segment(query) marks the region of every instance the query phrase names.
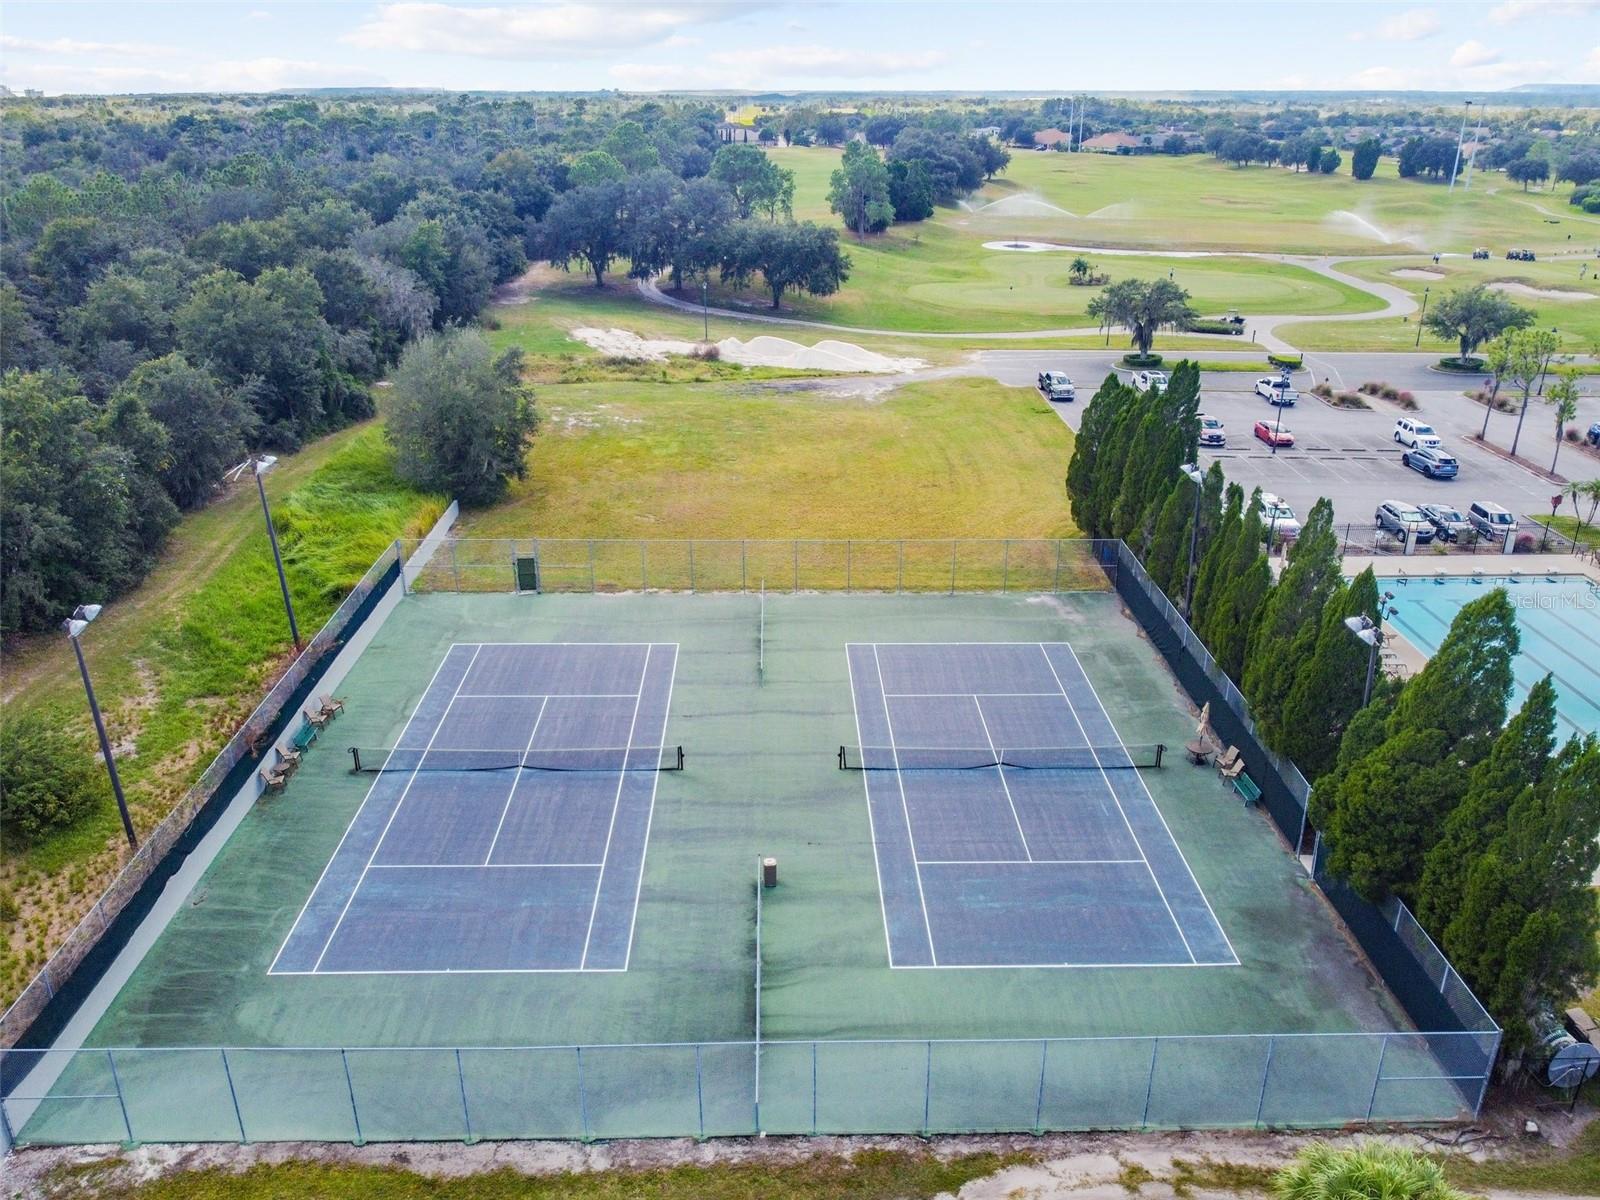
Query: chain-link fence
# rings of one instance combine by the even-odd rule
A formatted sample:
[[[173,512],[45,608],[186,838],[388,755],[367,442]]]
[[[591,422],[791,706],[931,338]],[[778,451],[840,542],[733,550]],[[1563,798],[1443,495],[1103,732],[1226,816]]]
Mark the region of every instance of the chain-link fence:
[[[375,1141],[653,1137],[836,1133],[947,1133],[1268,1126],[1330,1127],[1356,1123],[1454,1120],[1474,1115],[1494,1055],[1496,1036],[1476,1033],[1351,1033],[971,1040],[830,1040],[541,1047],[377,1048],[130,1048],[5,1052],[7,1075],[20,1081],[0,1106],[16,1145],[274,1140]]]
[[[1414,556],[1427,557],[1484,556],[1539,554],[1575,554],[1583,547],[1554,528],[1547,530],[1541,525],[1525,525],[1508,539],[1484,537],[1474,529],[1463,531],[1449,540],[1433,535],[1430,527],[1428,541],[1409,543],[1405,535],[1372,523],[1350,523],[1335,528],[1341,544],[1340,555]]]
[[[963,592],[1050,592],[1105,588],[1105,564],[1115,561],[1114,544],[1084,539],[686,539],[497,539],[457,538],[445,540],[408,585],[415,592],[686,592],[815,591],[948,593]]]
[[[398,577],[399,543],[386,548],[324,625],[318,631],[198,779],[160,823],[146,833],[136,851],[86,915],[70,933],[0,1019],[0,1046],[12,1046],[38,1017],[189,828],[193,820],[241,762],[258,759],[268,747],[272,729],[304,681],[341,642],[346,628],[374,591]]]

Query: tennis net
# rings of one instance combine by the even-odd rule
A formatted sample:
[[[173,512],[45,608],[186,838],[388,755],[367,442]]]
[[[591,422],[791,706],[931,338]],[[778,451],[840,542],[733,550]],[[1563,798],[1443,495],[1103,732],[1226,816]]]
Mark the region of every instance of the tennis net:
[[[353,772],[363,773],[448,771],[462,772],[518,770],[563,772],[682,771],[685,755],[681,745],[668,747],[595,747],[517,750],[487,750],[349,747]]]
[[[839,746],[838,758],[840,770],[976,770],[1003,767],[1031,770],[1095,770],[1161,768],[1166,748],[1161,742],[1148,744],[1058,747],[993,747]]]

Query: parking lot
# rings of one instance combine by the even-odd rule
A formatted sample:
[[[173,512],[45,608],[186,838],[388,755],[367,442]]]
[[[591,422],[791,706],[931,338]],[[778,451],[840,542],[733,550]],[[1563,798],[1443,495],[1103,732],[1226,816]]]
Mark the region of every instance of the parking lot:
[[[1422,503],[1451,503],[1463,510],[1474,500],[1489,500],[1506,507],[1527,528],[1526,518],[1546,515],[1558,486],[1478,446],[1469,436],[1482,427],[1484,408],[1465,398],[1462,382],[1426,370],[1426,358],[1404,355],[1323,355],[1327,368],[1348,380],[1376,378],[1414,388],[1419,410],[1412,415],[1383,400],[1372,399],[1370,410],[1335,409],[1309,393],[1282,413],[1282,428],[1294,432],[1295,446],[1274,450],[1251,435],[1257,420],[1277,421],[1279,410],[1254,394],[1255,373],[1223,371],[1202,373],[1202,411],[1225,422],[1227,449],[1201,451],[1201,466],[1220,460],[1229,478],[1249,490],[1257,486],[1286,498],[1302,520],[1315,500],[1324,495],[1333,501],[1337,523],[1370,531],[1376,506],[1386,498]],[[1085,403],[1113,365],[1117,355],[1084,351],[1000,352],[979,355],[981,371],[1016,387],[1031,385],[1041,369],[1064,369],[1078,384],[1078,401],[1053,406],[1070,426],[1078,428]],[[1431,480],[1401,464],[1402,447],[1393,440],[1394,421],[1405,414],[1430,422],[1461,466],[1457,479]],[[1518,454],[1547,465],[1553,448],[1554,425],[1549,410],[1537,397],[1529,407]],[[1600,462],[1568,444],[1562,448],[1557,470],[1569,479],[1600,478]],[[1580,429],[1600,417],[1600,402],[1589,379],[1577,422]],[[1516,417],[1498,412],[1490,418],[1490,441],[1509,443]],[[1296,387],[1309,387],[1308,372],[1295,372]]]

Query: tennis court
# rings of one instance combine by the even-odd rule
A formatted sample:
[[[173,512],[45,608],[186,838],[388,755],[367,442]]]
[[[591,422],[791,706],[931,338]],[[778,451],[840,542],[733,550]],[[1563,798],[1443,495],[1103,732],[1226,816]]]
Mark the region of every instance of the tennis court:
[[[1237,966],[1239,961],[1071,646],[1060,643],[853,644],[847,652],[891,967],[978,967]]]
[[[378,773],[273,964],[271,974],[625,970],[630,950],[677,651],[676,645],[458,644],[449,647],[392,751],[364,753]]]

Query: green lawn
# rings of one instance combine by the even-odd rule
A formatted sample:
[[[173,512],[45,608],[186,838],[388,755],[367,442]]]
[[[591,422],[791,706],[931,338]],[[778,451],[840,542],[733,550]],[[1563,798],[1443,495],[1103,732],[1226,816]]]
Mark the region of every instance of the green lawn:
[[[292,651],[256,492],[248,483],[180,524],[153,573],[138,588],[110,603],[82,641],[112,740],[119,746],[119,767],[137,829],[148,830],[166,814],[257,703]],[[389,540],[425,530],[445,507],[441,499],[415,492],[394,479],[380,428],[371,422],[322,440],[289,457],[267,479],[302,634],[307,638],[323,623]],[[0,991],[8,1004],[126,859],[118,819],[108,796],[102,808],[88,820],[31,848],[8,852],[0,862],[0,886],[15,900],[20,916],[0,929]],[[57,634],[28,637],[7,653],[5,712],[42,709],[92,739],[74,658]]]
[[[748,385],[585,384],[542,388],[539,402],[546,421],[532,455],[530,475],[501,504],[466,517],[463,532],[477,536],[618,537],[1066,537],[1074,534],[1062,482],[1072,447],[1072,432],[1033,390],[1004,388],[990,380],[956,379],[905,386],[884,395],[856,398]]]

